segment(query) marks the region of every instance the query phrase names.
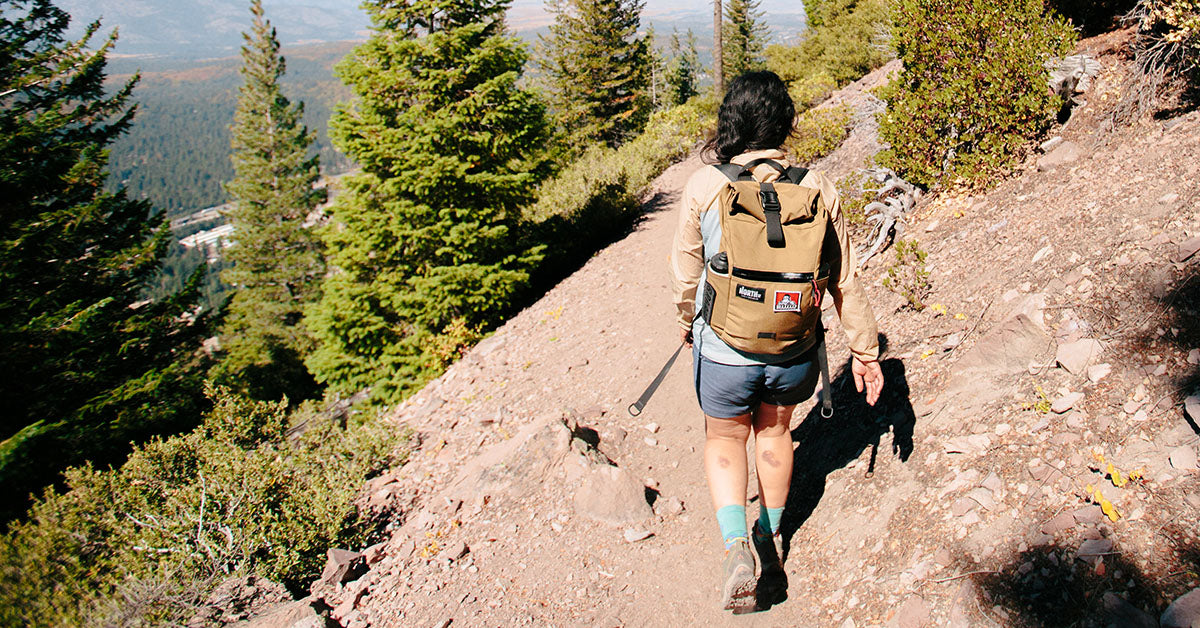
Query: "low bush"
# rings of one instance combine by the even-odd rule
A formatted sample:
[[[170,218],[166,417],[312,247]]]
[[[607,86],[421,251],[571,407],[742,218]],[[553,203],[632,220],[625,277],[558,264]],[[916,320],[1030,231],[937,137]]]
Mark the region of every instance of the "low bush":
[[[916,240],[898,240],[895,245],[895,261],[887,271],[887,275],[882,282],[886,288],[906,299],[905,307],[917,311],[923,310],[926,306],[925,301],[932,289],[929,279],[929,273],[926,267],[927,252],[921,249]]]
[[[120,468],[105,470],[84,466],[68,471],[65,492],[48,491],[34,505],[27,520],[16,524],[0,541],[0,625],[107,625],[120,618],[123,623],[181,623],[218,580],[230,574],[253,572],[295,587],[316,576],[328,546],[362,546],[373,528],[353,504],[364,479],[403,458],[393,454],[401,443],[392,430],[371,416],[352,417],[345,423],[319,419],[308,404],[289,417],[285,403],[256,402],[209,388],[215,406],[201,426],[189,434],[152,441],[137,449]],[[289,424],[303,423],[306,429],[289,437]]]
[[[772,45],[766,50],[767,67],[778,74],[790,85],[816,75],[825,74],[835,82],[835,87],[840,87],[859,78],[890,60],[894,55],[889,38],[888,0],[824,0],[813,7],[806,2],[806,7],[817,15],[810,17],[811,28],[806,30],[803,41],[796,45]]]
[[[1009,169],[1032,140],[1046,129],[1061,103],[1047,89],[1046,59],[1067,53],[1076,37],[1069,24],[1048,9],[1044,0],[898,0],[894,7],[894,41],[905,68],[881,93],[889,108],[880,115],[880,138],[892,148],[880,154],[878,162],[900,173],[907,180],[926,187],[938,182],[955,181],[980,184]]]
[[[792,98],[798,112],[803,112],[815,106],[829,97],[838,87],[837,81],[827,72],[817,72],[817,73],[801,78],[789,82],[789,94]]]
[[[1152,70],[1162,67],[1177,71],[1193,81],[1200,77],[1200,0],[1140,0],[1133,15],[1137,18],[1138,36],[1137,50],[1139,60],[1146,69]]]
[[[536,271],[532,294],[541,294],[547,284],[558,280],[628,229],[641,213],[639,198],[651,181],[671,165],[695,148],[706,130],[715,126],[716,101],[711,95],[693,97],[689,102],[654,114],[641,135],[616,149],[598,146],[591,147],[554,177],[541,185],[535,203],[527,209],[523,217],[523,232],[533,245],[542,245],[543,260]]]
[[[795,132],[788,142],[787,147],[799,164],[808,164],[829,154],[838,148],[849,134],[852,113],[849,107],[845,105],[808,110],[797,116]]]

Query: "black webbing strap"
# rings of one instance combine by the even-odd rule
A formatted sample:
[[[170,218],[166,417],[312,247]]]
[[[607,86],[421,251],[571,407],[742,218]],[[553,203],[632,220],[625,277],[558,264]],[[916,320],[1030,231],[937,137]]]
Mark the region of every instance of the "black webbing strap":
[[[785,174],[786,170],[781,164],[772,159],[766,158],[760,158],[758,159],[754,159],[743,166],[744,170],[748,173],[758,166],[765,164],[770,166],[778,172],[781,176]]]
[[[833,414],[832,392],[826,346],[825,342],[823,325],[818,323],[820,336],[816,356],[819,364],[822,388],[821,397],[821,402],[822,406],[821,415],[824,418],[830,418]]]
[[[782,176],[795,185],[799,185],[809,171],[805,168],[793,166],[787,169]]]
[[[685,344],[681,343],[655,378],[637,401],[629,406],[628,411],[631,416],[636,416],[640,415],[646,404],[665,378]]]
[[[764,213],[768,245],[774,248],[783,248],[785,244],[781,220],[781,207],[778,196],[772,183],[760,183],[759,197]]]
[[[725,163],[721,164],[716,164],[715,167],[731,181],[737,181],[744,169],[741,165],[730,163]]]

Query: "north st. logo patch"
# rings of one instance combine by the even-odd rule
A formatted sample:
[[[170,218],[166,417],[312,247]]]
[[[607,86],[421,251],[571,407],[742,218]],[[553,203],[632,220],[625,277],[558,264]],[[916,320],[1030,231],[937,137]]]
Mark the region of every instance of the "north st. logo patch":
[[[801,297],[801,293],[797,291],[796,292],[784,291],[776,291],[774,294],[774,312],[794,312],[799,310]]]
[[[761,303],[765,301],[765,292],[763,289],[750,287],[738,284],[736,287],[736,295],[741,298]]]

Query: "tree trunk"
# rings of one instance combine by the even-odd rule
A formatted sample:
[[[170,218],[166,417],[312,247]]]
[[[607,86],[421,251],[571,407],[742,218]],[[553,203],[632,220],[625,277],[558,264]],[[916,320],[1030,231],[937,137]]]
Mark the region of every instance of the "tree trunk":
[[[714,44],[713,51],[714,59],[713,64],[714,70],[713,72],[715,88],[718,99],[722,98],[724,94],[723,60],[722,39],[722,24],[723,0],[713,0],[714,13],[713,14],[713,22]]]

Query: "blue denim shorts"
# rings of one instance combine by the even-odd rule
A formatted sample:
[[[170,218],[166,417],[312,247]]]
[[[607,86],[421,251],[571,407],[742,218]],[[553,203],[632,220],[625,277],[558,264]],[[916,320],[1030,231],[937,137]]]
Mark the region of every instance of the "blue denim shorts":
[[[706,415],[716,418],[731,418],[752,412],[761,403],[776,405],[795,405],[811,397],[818,381],[819,371],[816,359],[816,347],[795,358],[783,363],[739,366],[716,363],[700,355],[698,349],[693,347],[693,368],[698,400],[702,410]]]

